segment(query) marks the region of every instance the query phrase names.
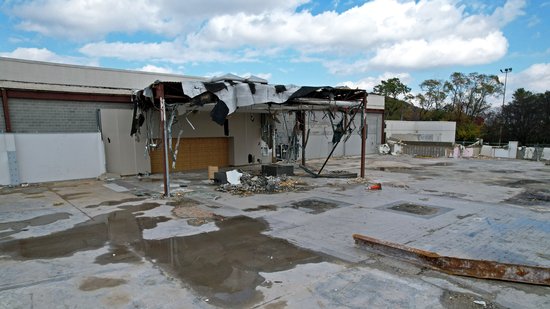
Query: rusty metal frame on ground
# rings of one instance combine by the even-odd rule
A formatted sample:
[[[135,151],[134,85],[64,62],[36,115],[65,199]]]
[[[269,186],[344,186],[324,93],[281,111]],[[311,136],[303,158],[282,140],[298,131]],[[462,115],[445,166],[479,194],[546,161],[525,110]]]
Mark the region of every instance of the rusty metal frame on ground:
[[[545,267],[502,263],[494,261],[480,260],[462,258],[445,256],[441,256],[436,253],[422,250],[357,234],[353,235],[355,243],[375,252],[381,254],[388,255],[450,274],[464,276],[486,279],[491,279],[541,285],[550,286],[550,268]]]

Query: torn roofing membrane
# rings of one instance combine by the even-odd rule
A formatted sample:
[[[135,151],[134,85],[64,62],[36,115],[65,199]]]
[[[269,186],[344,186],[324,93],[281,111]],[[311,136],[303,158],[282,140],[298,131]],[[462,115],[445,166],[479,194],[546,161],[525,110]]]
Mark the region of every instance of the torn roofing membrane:
[[[158,100],[162,95],[168,104],[186,104],[191,107],[212,103],[216,104],[211,111],[211,119],[222,126],[226,117],[234,112],[240,107],[252,106],[268,111],[272,104],[291,106],[296,110],[309,109],[328,109],[335,106],[341,106],[354,107],[358,106],[367,94],[365,90],[357,89],[325,87],[301,87],[293,85],[270,85],[259,79],[226,79],[216,78],[209,81],[159,82],[158,81],[136,94],[135,109],[139,106],[143,111],[151,107],[158,108]]]

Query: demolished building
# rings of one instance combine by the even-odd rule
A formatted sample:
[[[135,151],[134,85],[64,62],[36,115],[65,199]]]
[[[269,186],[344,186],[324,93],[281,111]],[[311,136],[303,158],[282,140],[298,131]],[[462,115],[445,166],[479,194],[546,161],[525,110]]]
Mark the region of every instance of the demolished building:
[[[199,77],[109,69],[4,58],[0,58],[0,87],[2,94],[2,107],[0,116],[0,185],[99,177],[106,172],[121,175],[131,175],[140,173],[159,172],[159,151],[153,151],[145,137],[137,140],[129,135],[133,112],[133,101],[135,90],[143,89],[160,79],[172,85],[178,84],[182,92],[182,81],[190,84],[210,81],[205,78]],[[185,170],[204,168],[209,165],[226,166],[236,166],[256,163],[271,163],[276,156],[276,149],[289,149],[288,137],[274,139],[275,147],[264,138],[268,132],[261,127],[268,122],[269,108],[240,107],[221,125],[211,121],[209,112],[212,105],[207,105],[182,112],[179,125],[183,127],[180,152],[185,159],[179,161],[176,167]],[[333,145],[334,130],[343,119],[341,112],[327,112],[315,109],[308,113],[310,140],[305,149],[314,158],[327,156]],[[367,140],[367,153],[375,153],[378,144],[382,142],[383,100],[373,95],[372,104],[370,97],[367,112],[368,133]],[[360,154],[361,133],[357,129],[361,127],[361,118],[357,117],[349,127],[354,132],[343,142],[338,144],[333,152],[334,156]],[[284,122],[283,118],[295,117],[295,110],[284,108],[279,110],[273,120],[276,125]],[[148,123],[153,130],[151,137],[159,138],[158,119],[155,114]],[[254,82],[260,89],[267,81],[250,79],[246,82]],[[333,88],[336,93],[352,93],[354,90]],[[172,138],[176,138],[182,128],[177,127]],[[323,110],[334,109],[329,103]],[[302,158],[300,150],[296,159]],[[187,155],[192,150],[193,156]]]

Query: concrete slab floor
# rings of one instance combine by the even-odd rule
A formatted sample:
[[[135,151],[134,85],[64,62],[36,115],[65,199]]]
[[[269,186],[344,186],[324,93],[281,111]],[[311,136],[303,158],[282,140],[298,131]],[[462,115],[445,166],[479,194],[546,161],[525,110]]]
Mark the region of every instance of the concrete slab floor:
[[[366,182],[353,179],[311,178],[295,167],[302,190],[272,194],[257,194],[244,197],[218,191],[207,179],[206,171],[174,174],[172,184],[176,197],[159,199],[162,188],[159,174],[148,177],[129,177],[108,181],[90,180],[37,184],[21,187],[0,189],[0,308],[208,308],[212,307],[261,308],[311,307],[334,308],[550,308],[550,287],[451,276],[388,257],[372,254],[355,246],[351,235],[357,233],[450,256],[550,267],[550,167],[540,162],[514,160],[450,159],[422,159],[405,156],[368,156]],[[359,172],[359,158],[331,159],[326,171]],[[382,183],[382,190],[367,190],[370,183]],[[309,161],[310,167],[319,168],[323,161]]]

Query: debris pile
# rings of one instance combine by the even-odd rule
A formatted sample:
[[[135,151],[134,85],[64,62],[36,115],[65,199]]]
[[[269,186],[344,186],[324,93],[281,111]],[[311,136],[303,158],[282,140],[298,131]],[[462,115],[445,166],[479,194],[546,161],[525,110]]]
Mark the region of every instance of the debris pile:
[[[298,181],[286,176],[254,176],[248,173],[243,172],[240,178],[240,184],[234,184],[228,183],[220,185],[217,189],[218,191],[231,193],[232,195],[248,196],[258,193],[275,193],[293,191],[298,190],[297,186],[302,184]]]

